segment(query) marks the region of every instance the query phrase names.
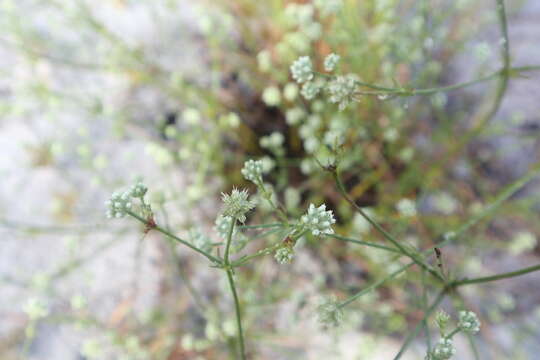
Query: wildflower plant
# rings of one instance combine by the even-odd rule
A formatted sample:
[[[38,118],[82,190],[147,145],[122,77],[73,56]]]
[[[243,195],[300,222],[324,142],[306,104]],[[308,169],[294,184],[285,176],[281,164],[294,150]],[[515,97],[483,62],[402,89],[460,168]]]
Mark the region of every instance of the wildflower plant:
[[[225,26],[230,13],[216,10],[218,22],[208,16],[200,19],[201,31],[211,45],[208,62],[231,69],[241,87],[224,102],[216,90],[223,68],[212,72],[212,78],[205,82],[166,68],[161,61],[152,61],[146,56],[159,51],[136,47],[111,31],[81,2],[77,7],[57,1],[42,3],[67,10],[70,25],[79,19],[85,33],[97,32],[106,52],[94,58],[64,58],[66,43],[35,43],[36,30],[18,20],[21,16],[6,2],[6,18],[18,25],[15,34],[7,34],[4,43],[20,48],[24,61],[48,69],[58,66],[102,70],[130,79],[126,84],[129,89],[144,87],[158,89],[187,107],[177,111],[177,119],[165,117],[148,126],[149,134],[159,134],[145,146],[145,151],[167,176],[177,164],[196,170],[196,183],[185,189],[174,189],[172,199],[197,203],[207,192],[203,180],[221,170],[226,189],[239,184],[240,174],[256,187],[258,203],[248,191],[235,189],[223,195],[223,210],[218,215],[212,237],[192,228],[185,240],[175,234],[162,212],[163,206],[140,180],[126,190],[114,193],[106,204],[107,218],[133,218],[144,225],[144,232],[158,232],[200,255],[216,272],[224,273],[235,311],[213,319],[205,312],[207,339],[185,339],[185,350],[201,352],[217,341],[238,349],[233,358],[257,357],[244,326],[255,326],[250,308],[252,296],[244,286],[245,267],[256,267],[263,256],[284,265],[292,262],[300,248],[295,244],[304,237],[316,256],[343,250],[335,242],[347,243],[347,256],[366,257],[369,276],[354,284],[333,283],[332,290],[320,285],[320,292],[336,292],[317,309],[317,317],[324,327],[338,326],[347,314],[359,313],[360,299],[369,294],[376,295],[379,287],[405,283],[423,290],[422,318],[410,332],[395,359],[399,359],[422,329],[427,330],[427,320],[440,303],[457,289],[540,271],[538,264],[506,273],[476,278],[463,276],[456,266],[453,277],[443,273],[434,257],[445,258],[444,246],[458,243],[470,229],[491,215],[539,172],[536,166],[472,215],[460,214],[460,207],[446,203],[440,217],[426,226],[409,194],[423,194],[437,184],[444,188],[453,177],[444,175],[443,164],[453,164],[470,140],[477,136],[498,110],[511,79],[535,70],[535,66],[513,67],[511,61],[504,0],[496,0],[496,12],[502,38],[498,45],[502,67],[463,83],[439,84],[453,56],[452,43],[464,44],[468,37],[440,26],[448,22],[448,12],[430,12],[426,2],[315,0],[276,6],[277,2],[257,2],[244,7],[229,1],[233,10],[265,15],[264,24],[248,16],[236,16],[243,32]],[[440,153],[449,153],[447,158],[432,157],[414,148],[410,140],[422,117],[447,118],[448,91],[491,82],[496,83],[494,100],[488,96],[460,142],[454,146],[453,131],[441,126],[435,138],[444,140]],[[454,347],[453,336],[461,332],[469,336],[480,331],[480,322],[474,312],[460,311],[455,331],[447,331],[453,322],[447,314],[438,316],[441,338],[435,345],[426,340],[428,359],[448,359],[460,350]],[[64,96],[79,107],[113,118],[115,131],[126,133],[125,119],[137,118],[122,105],[115,108],[105,96],[75,91]],[[93,154],[88,145],[79,145],[76,152],[82,161],[100,171],[107,162],[101,154]],[[123,340],[131,358],[150,358],[136,336]],[[517,254],[534,249],[536,238],[528,236],[510,245],[511,253]],[[36,95],[51,104],[60,105],[57,90],[40,84]],[[251,112],[253,95],[261,97],[264,113],[272,113],[272,118],[255,119]],[[472,19],[464,10],[470,2],[460,1],[456,6],[455,29]],[[50,311],[31,304],[25,309],[31,321],[44,321]],[[87,342],[83,355],[103,359],[98,342]],[[421,239],[412,246],[403,234],[414,231],[415,223],[422,223]],[[239,170],[238,154],[247,153],[260,159],[246,162],[241,171],[229,171],[231,163]],[[1,108],[19,116],[29,110],[16,103]],[[350,229],[354,218],[360,237],[343,236]],[[218,43],[231,46],[234,54],[224,54]],[[50,146],[52,156],[62,153],[57,143]],[[428,295],[437,288],[439,295],[431,304]],[[267,31],[249,31],[251,26],[268,26]],[[432,164],[432,171],[410,176]],[[380,256],[366,256],[365,246]],[[25,83],[12,98],[28,90]],[[400,16],[404,6],[410,16]],[[334,280],[342,274],[330,273]],[[271,223],[258,223],[270,217]],[[365,211],[368,205],[377,211]]]
[[[316,1],[312,3],[288,4],[282,13],[285,30],[276,46],[256,50],[254,58],[263,77],[260,92],[264,105],[282,110],[284,122],[292,128],[291,135],[276,126],[248,143],[259,151],[273,164],[272,185],[263,181],[263,160],[248,160],[240,171],[244,179],[255,185],[260,199],[265,203],[276,223],[252,225],[251,221],[258,219],[262,206],[255,211],[255,204],[248,191],[235,188],[222,196],[223,208],[216,221],[215,229],[223,243],[218,246],[211,246],[194,233],[190,242],[185,241],[155,223],[150,208],[145,212],[137,212],[145,207],[132,205],[133,199],[123,193],[115,194],[108,204],[110,217],[131,216],[146,224],[147,228],[161,232],[206,257],[213,267],[225,272],[235,308],[236,331],[227,332],[237,337],[238,358],[246,359],[246,350],[242,303],[238,280],[242,273],[242,266],[256,263],[256,259],[272,255],[278,264],[288,264],[294,260],[297,242],[304,236],[319,244],[335,241],[370,247],[387,255],[383,258],[389,273],[350,295],[348,289],[342,290],[340,297],[328,297],[317,309],[318,321],[325,327],[339,326],[346,310],[360,298],[414,268],[430,279],[422,283],[425,292],[438,286],[440,295],[430,305],[426,294],[423,309],[424,316],[407,338],[395,359],[399,359],[422,327],[426,327],[427,319],[445,297],[456,288],[525,274],[540,269],[537,265],[513,272],[481,278],[453,278],[443,273],[433,257],[442,258],[439,248],[459,240],[467,230],[490,214],[534,175],[529,174],[495,198],[493,207],[487,207],[461,226],[452,226],[437,240],[437,246],[422,248],[420,243],[411,245],[386,228],[396,210],[400,218],[413,221],[420,214],[415,201],[403,197],[420,187],[417,180],[403,186],[409,193],[383,183],[393,168],[405,168],[414,161],[415,151],[404,141],[409,100],[415,107],[414,98],[422,96],[433,97],[433,103],[442,104],[445,92],[490,80],[508,81],[511,71],[507,45],[503,46],[503,69],[470,82],[442,87],[419,87],[410,79],[396,79],[399,60],[417,58],[424,49],[414,44],[384,43],[391,30],[381,25],[365,39],[366,50],[353,52],[339,46],[339,36],[351,30],[332,20],[345,6],[343,1]],[[434,360],[450,359],[456,352],[452,337],[460,332],[470,335],[479,331],[480,325],[477,316],[469,311],[462,311],[455,330],[446,332],[452,320],[442,312],[437,317],[441,338],[434,346],[427,342],[427,358]],[[281,202],[280,195],[290,188],[286,146],[298,146],[297,135],[301,148],[308,156],[297,160],[302,175],[320,186],[316,191],[312,185],[298,197],[296,212]],[[386,193],[372,203],[388,197],[392,200],[380,220],[365,210],[351,194],[362,194],[374,188],[374,183]],[[362,220],[362,233],[366,238],[373,233],[379,234],[387,244],[342,236],[334,216],[334,211],[349,218],[355,216]],[[396,163],[385,163],[378,168],[376,175],[350,189],[342,179],[343,172],[351,179],[352,169],[368,169],[387,160],[381,154],[387,151],[400,160]],[[370,57],[365,60],[381,66],[371,73],[381,73],[384,83],[372,82],[370,72],[360,73],[349,58],[359,58],[358,53]],[[418,78],[436,79],[440,74],[439,63],[422,64],[419,60],[407,64],[412,69],[424,69],[412,75]],[[279,235],[279,240],[255,249],[255,236],[247,235],[246,229],[264,229]],[[339,196],[324,198],[332,200],[332,211],[322,204],[322,188],[328,185],[328,178],[332,179]],[[508,43],[503,0],[497,0],[504,38]],[[358,102],[366,103],[366,109],[378,103],[383,110],[371,119]],[[237,238],[240,250],[248,240],[247,254],[233,254]],[[382,16],[388,4],[373,5],[373,11]],[[391,23],[399,17],[395,11],[389,11],[387,22]],[[242,118],[234,118],[238,129],[244,126]],[[335,29],[335,35],[330,31],[329,40],[324,39],[326,29]],[[370,119],[368,124],[356,121],[363,116]],[[322,158],[329,159],[327,167],[319,164]],[[219,338],[217,331],[209,331],[213,338]],[[395,65],[388,58],[393,56],[399,59]],[[330,49],[340,49],[340,53],[328,53]],[[239,145],[245,139],[237,134]],[[398,263],[398,259],[407,259],[407,263]],[[386,106],[391,101],[400,106]],[[493,111],[501,104],[499,98]],[[374,50],[380,45],[380,55]],[[315,41],[321,41],[320,50]]]

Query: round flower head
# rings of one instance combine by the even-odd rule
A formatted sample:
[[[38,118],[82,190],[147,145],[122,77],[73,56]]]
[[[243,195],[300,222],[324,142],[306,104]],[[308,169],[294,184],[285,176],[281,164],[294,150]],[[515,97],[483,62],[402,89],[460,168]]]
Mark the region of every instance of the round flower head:
[[[301,93],[303,97],[307,100],[311,100],[315,98],[315,96],[319,93],[321,88],[318,84],[313,81],[308,81],[302,86]]]
[[[334,70],[338,63],[340,59],[340,56],[334,53],[332,53],[327,56],[326,57],[324,61],[324,67],[326,71],[330,72]]]
[[[127,213],[127,211],[131,209],[132,205],[131,198],[131,191],[127,191],[123,192],[115,191],[111,196],[110,200],[106,201],[105,204],[108,208],[106,214],[108,218],[120,218],[124,217]]]
[[[344,76],[337,76],[335,79],[328,83],[327,90],[330,95],[329,100],[330,102],[339,104],[339,111],[344,110],[352,100],[355,93],[357,89],[356,77],[351,74]]]
[[[474,334],[480,331],[480,322],[478,318],[474,312],[470,311],[459,311],[459,318],[458,327],[463,331],[467,333]]]
[[[336,223],[331,210],[326,211],[326,205],[324,204],[316,208],[313,204],[310,204],[308,211],[306,215],[302,216],[301,221],[305,228],[309,229],[314,236],[318,236],[322,234],[333,234],[332,224]]]
[[[251,160],[246,161],[243,168],[241,172],[245,179],[257,184],[262,181],[263,163],[261,160],[255,160],[249,159]]]
[[[280,248],[276,251],[274,256],[276,260],[279,264],[287,264],[291,263],[291,262],[294,257],[294,253],[293,249],[289,246],[285,246]]]
[[[317,311],[318,322],[325,326],[331,326],[335,327],[340,325],[343,320],[343,311],[340,307],[335,296],[331,296],[323,300],[321,304],[318,306]]]
[[[439,310],[435,318],[436,323],[439,328],[440,329],[444,331],[444,330],[450,319],[450,316],[443,310]]]
[[[228,233],[230,229],[232,218],[228,216],[219,215],[216,219],[215,222],[214,230],[218,233],[219,237],[223,239],[227,239]],[[236,232],[236,228],[234,229],[233,230],[233,237]]]
[[[290,69],[292,74],[293,79],[299,83],[303,83],[309,81],[313,78],[313,73],[311,59],[307,56],[301,56],[291,65]]]
[[[234,188],[230,194],[226,194],[222,193],[222,200],[225,206],[224,205],[223,215],[232,217],[238,220],[239,222],[244,223],[246,219],[245,215],[248,211],[252,210],[255,206],[254,202],[253,202],[248,199],[249,195],[246,189],[240,191]]]
[[[454,355],[456,351],[450,338],[441,338],[435,346],[431,354],[430,360],[448,360]]]
[[[143,198],[146,193],[148,189],[142,182],[143,181],[137,181],[137,183],[133,185],[130,189],[131,196],[135,198]]]

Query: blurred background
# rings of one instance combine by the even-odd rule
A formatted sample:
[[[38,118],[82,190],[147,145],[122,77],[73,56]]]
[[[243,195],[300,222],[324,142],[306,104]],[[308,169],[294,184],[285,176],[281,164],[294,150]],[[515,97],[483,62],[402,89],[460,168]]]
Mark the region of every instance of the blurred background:
[[[306,102],[288,69],[299,56],[310,55],[317,69],[331,51],[341,55],[340,72],[356,74],[362,81],[391,87],[401,84],[416,88],[441,87],[480,78],[501,68],[502,37],[494,0],[324,0],[302,1],[272,0],[0,0],[0,359],[227,359],[234,344],[234,313],[225,278],[203,258],[128,219],[106,220],[104,203],[113,191],[143,178],[158,223],[191,242],[204,235],[219,241],[212,230],[220,208],[220,194],[236,186],[256,191],[239,173],[246,159],[264,159],[265,178],[292,218],[300,217],[310,203],[324,203],[336,213],[336,233],[382,244],[384,240],[340,197],[331,177],[316,165],[332,156],[329,148],[338,141],[343,153],[340,165],[347,193],[398,238],[425,249],[484,209],[496,195],[540,160],[540,72],[527,72],[511,78],[505,90],[496,79],[456,90],[412,97],[363,96],[342,112],[322,96]],[[417,268],[347,306],[344,324],[336,329],[322,329],[314,320],[314,306],[321,295],[334,294],[342,300],[390,273],[404,263],[378,250],[329,239],[306,238],[291,265],[278,265],[270,255],[236,273],[243,306],[247,346],[254,359],[391,359],[422,316],[423,291],[431,300],[437,289],[423,283]],[[454,316],[459,305],[475,311],[481,318],[483,329],[474,339],[456,338],[457,359],[537,359],[540,349],[540,273],[466,288],[440,306]],[[536,178],[501,206],[493,218],[474,227],[460,241],[443,249],[444,266],[455,277],[486,276],[539,263],[540,185]],[[540,66],[540,2],[536,0],[506,1],[512,66]],[[404,359],[422,359],[426,353],[425,334],[419,335]],[[262,203],[247,221],[251,223],[275,222],[275,218]],[[264,247],[265,241],[249,240],[237,250],[246,254]],[[433,323],[432,340],[438,339]]]

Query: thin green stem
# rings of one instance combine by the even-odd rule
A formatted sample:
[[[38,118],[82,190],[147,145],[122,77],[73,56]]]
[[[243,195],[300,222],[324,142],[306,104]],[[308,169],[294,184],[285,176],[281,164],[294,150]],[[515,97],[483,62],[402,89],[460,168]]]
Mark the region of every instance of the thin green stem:
[[[288,225],[288,219],[287,215],[286,210],[282,204],[278,201],[276,205],[272,199],[272,194],[267,190],[262,181],[263,180],[259,178],[258,180],[257,178],[256,184],[263,194],[263,196],[270,205],[277,213],[280,218],[284,224]]]
[[[224,257],[224,264],[225,266],[229,266],[230,262],[229,257],[230,251],[230,247],[232,240],[232,236],[233,234],[236,221],[236,218],[233,217],[231,220],[231,225],[229,229],[229,231],[227,235],[227,239]]]
[[[491,276],[474,278],[472,279],[465,279],[453,282],[451,285],[457,287],[465,285],[473,284],[482,283],[500,280],[519,276],[540,270],[540,264],[528,267],[515,271],[503,273]]]
[[[390,252],[402,254],[400,251],[394,248],[387,246],[371,242],[364,241],[351,238],[350,238],[336,234],[325,234],[324,236],[343,241],[348,242],[354,243],[371,247],[385,250]]]
[[[389,275],[377,281],[353,295],[339,304],[338,307],[342,308],[346,306],[354,301],[363,295],[375,289],[380,286],[385,282],[390,279],[394,278],[406,270],[414,264],[414,262],[411,262],[403,266]]]
[[[237,293],[234,281],[233,272],[230,268],[226,270],[228,280],[234,300],[235,305],[236,323],[237,321],[238,336],[241,358],[242,360],[246,360],[245,349],[244,339],[242,326],[241,315],[241,310]]]
[[[407,349],[411,343],[413,339],[417,336],[425,321],[434,311],[444,298],[446,294],[446,288],[440,292],[436,299],[424,314],[424,315],[421,321],[419,321],[412,332],[410,332],[402,346],[397,354],[394,358],[394,360],[400,359]]]
[[[277,227],[281,227],[285,226],[281,223],[267,223],[269,224],[250,225],[238,225],[237,228],[242,229],[256,229],[267,228]]]
[[[342,196],[361,216],[373,226],[389,241],[402,253],[410,258],[421,267],[426,270],[436,278],[443,282],[445,281],[443,277],[435,270],[431,268],[428,264],[414,254],[408,250],[402,245],[389,233],[380,225],[365,213],[349,196],[339,176],[337,169],[333,169],[332,173],[335,181],[339,191]]]
[[[422,285],[422,294],[421,301],[422,311],[426,312],[428,308],[428,290],[426,280],[426,272],[422,271],[421,275]],[[431,337],[428,323],[427,318],[423,318],[422,324],[424,329],[425,337],[426,341],[427,351],[429,354],[431,351]]]
[[[527,71],[536,71],[540,70],[540,66],[534,65],[529,66],[515,67],[508,67],[504,66],[503,69],[494,72],[485,76],[472,80],[461,83],[440,87],[426,88],[422,89],[404,88],[394,88],[381,86],[379,85],[356,81],[357,84],[361,86],[380,91],[376,94],[386,93],[392,95],[405,96],[428,95],[440,92],[446,92],[456,90],[499,78],[508,78],[510,75]]]
[[[449,338],[453,338],[453,336],[457,334],[461,329],[459,328],[455,328],[454,330],[444,337]]]
[[[226,250],[225,248],[224,260],[225,270],[227,274],[228,281],[232,292],[235,306],[235,311],[238,333],[238,337],[240,349],[240,353],[242,360],[246,360],[244,340],[241,317],[241,309],[235,284],[234,279],[234,275],[233,268],[230,264],[229,254],[230,250],[230,245],[232,241],[232,236],[234,231],[234,227],[237,219],[233,217],[231,223],[227,237]]]
[[[481,212],[474,216],[468,221],[458,228],[451,237],[449,237],[436,245],[426,250],[427,253],[431,253],[434,247],[441,247],[447,245],[448,243],[457,239],[464,233],[479,222],[493,213],[508,199],[534,178],[540,173],[540,162],[533,165],[529,171],[526,174],[509,185],[499,194],[491,204],[484,208]]]
[[[207,258],[211,261],[216,264],[220,264],[223,262],[217,258],[205,251],[198,248],[186,241],[178,237],[167,230],[156,224],[151,226],[151,228],[167,236],[199,253]],[[127,210],[126,213],[139,221],[144,224],[148,226],[149,225],[148,220],[129,210]]]

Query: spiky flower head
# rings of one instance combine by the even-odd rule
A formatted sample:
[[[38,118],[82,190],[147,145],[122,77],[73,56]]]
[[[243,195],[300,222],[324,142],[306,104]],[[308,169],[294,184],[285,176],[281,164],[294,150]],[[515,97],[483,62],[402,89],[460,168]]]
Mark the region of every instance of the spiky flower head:
[[[294,250],[289,246],[284,246],[276,250],[274,257],[279,264],[290,264],[294,257]]]
[[[335,296],[331,296],[326,298],[325,298],[317,308],[317,317],[319,323],[325,326],[330,326],[335,327],[340,325],[343,320],[343,311],[340,306]]]
[[[439,310],[436,315],[435,320],[435,321],[437,325],[443,332],[448,323],[450,319],[450,316],[443,310]]]
[[[301,56],[291,65],[290,69],[294,80],[301,84],[302,83],[309,81],[313,78],[313,72],[311,59],[307,56]]]
[[[260,160],[256,160],[250,159],[244,163],[244,167],[242,168],[241,172],[245,179],[250,181],[256,184],[262,182],[263,162]]]
[[[453,345],[452,339],[448,338],[441,338],[435,346],[431,354],[430,360],[448,360],[454,355],[456,351]]]
[[[344,76],[338,76],[334,79],[328,83],[327,90],[330,96],[329,101],[333,103],[339,104],[339,110],[341,111],[345,109],[353,99],[353,97],[358,88],[357,84],[357,80],[356,76],[352,74],[349,74]]]
[[[132,186],[129,191],[130,191],[132,197],[136,198],[140,198],[144,197],[147,192],[148,188],[147,187],[143,182],[139,180],[133,185]]]
[[[340,56],[334,53],[330,53],[332,54],[327,55],[324,61],[324,67],[326,71],[331,72],[334,70],[338,63],[340,59]]]
[[[223,215],[225,216],[229,216],[238,220],[239,222],[244,223],[246,219],[246,213],[253,209],[255,207],[255,203],[249,199],[249,195],[247,190],[239,190],[234,188],[230,194],[222,193],[222,200],[224,204]]]
[[[479,332],[480,328],[480,322],[477,316],[474,312],[470,311],[459,311],[459,318],[458,327],[463,331],[467,333],[474,334]]]
[[[128,213],[126,212],[132,208],[132,195],[131,191],[117,191],[112,194],[110,200],[105,201],[105,204],[108,208],[106,215],[109,218],[120,218],[124,217]]]
[[[308,211],[306,215],[302,216],[301,220],[301,224],[306,228],[311,231],[314,236],[318,236],[321,234],[333,234],[332,224],[334,224],[335,220],[333,216],[333,212],[330,210],[326,211],[326,206],[327,205],[323,204],[316,208],[313,204],[310,204]]]

